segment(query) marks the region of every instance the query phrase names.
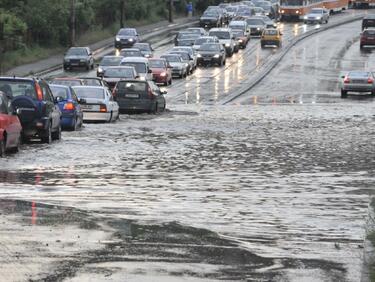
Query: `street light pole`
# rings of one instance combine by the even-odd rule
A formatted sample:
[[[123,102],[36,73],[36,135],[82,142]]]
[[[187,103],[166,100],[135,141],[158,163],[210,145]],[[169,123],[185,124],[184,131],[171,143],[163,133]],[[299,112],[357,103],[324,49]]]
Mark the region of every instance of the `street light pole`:
[[[70,44],[71,46],[75,46],[75,42],[76,32],[75,28],[76,16],[76,0],[71,0],[71,6],[70,28]]]

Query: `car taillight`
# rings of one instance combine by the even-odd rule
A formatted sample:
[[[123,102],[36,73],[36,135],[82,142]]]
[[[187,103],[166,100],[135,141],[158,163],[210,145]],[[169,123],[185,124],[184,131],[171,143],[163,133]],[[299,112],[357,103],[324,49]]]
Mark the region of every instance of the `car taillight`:
[[[37,94],[37,99],[40,101],[44,100],[43,99],[43,93],[41,88],[39,84],[37,83],[35,83],[35,90]]]
[[[106,105],[102,104],[100,106],[100,112],[107,112],[107,108]]]
[[[368,78],[368,82],[367,80],[368,84],[371,84],[375,81],[371,78]]]
[[[71,102],[69,102],[64,105],[64,110],[74,110],[75,108],[74,104]]]
[[[350,79],[347,77],[345,77],[344,82],[345,83],[350,83]]]
[[[154,99],[154,96],[150,87],[148,89],[148,95],[150,99]]]

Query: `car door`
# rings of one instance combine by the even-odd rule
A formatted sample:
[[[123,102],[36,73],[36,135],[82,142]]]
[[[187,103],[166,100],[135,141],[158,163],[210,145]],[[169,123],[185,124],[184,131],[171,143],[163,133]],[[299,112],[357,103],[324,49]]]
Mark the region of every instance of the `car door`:
[[[52,93],[48,85],[44,81],[40,81],[39,84],[42,90],[43,94],[43,100],[46,105],[46,116],[52,119],[52,130],[55,131],[60,125],[61,113],[58,105],[55,101],[53,97]]]
[[[0,96],[0,133],[3,138],[3,135],[5,131],[7,135],[6,144],[5,143],[6,148],[11,147],[14,141],[14,133],[12,128],[10,124],[10,119],[8,113],[8,108],[6,99],[2,96]]]
[[[73,103],[75,107],[76,115],[80,122],[83,122],[83,112],[77,96],[73,89],[70,86],[70,90]]]
[[[114,100],[112,93],[108,90],[106,91],[106,95],[108,99],[109,108],[111,109],[112,115],[112,120],[116,120],[119,114],[119,107],[118,103]]]

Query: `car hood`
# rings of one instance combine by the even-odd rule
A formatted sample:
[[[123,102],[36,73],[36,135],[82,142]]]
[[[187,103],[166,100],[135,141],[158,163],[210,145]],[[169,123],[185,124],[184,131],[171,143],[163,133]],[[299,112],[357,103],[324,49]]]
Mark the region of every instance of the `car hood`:
[[[208,16],[202,16],[200,19],[201,21],[208,20],[216,21],[217,19],[217,17],[213,17],[212,15],[212,17]]]
[[[161,68],[149,68],[151,69],[153,74],[159,74],[163,72],[165,72],[168,70]]]

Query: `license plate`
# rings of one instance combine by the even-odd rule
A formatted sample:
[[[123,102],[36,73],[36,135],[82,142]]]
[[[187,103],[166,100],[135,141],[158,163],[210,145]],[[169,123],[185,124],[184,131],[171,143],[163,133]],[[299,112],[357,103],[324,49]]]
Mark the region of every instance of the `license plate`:
[[[364,81],[360,80],[352,80],[352,83],[360,83],[358,84],[362,83],[366,83]]]
[[[84,110],[89,110],[93,109],[93,106],[91,105],[81,105],[81,108]]]
[[[139,94],[125,94],[125,97],[128,98],[139,98]]]

